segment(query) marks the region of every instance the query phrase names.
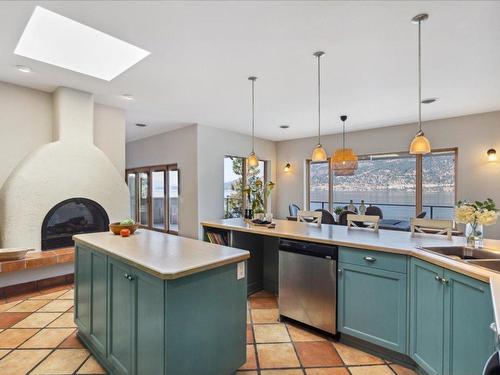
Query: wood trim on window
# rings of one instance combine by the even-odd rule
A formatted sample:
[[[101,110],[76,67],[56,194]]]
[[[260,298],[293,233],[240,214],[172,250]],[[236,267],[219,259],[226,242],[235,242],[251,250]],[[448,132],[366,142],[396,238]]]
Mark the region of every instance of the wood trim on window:
[[[416,164],[415,169],[416,176],[415,183],[416,183],[415,190],[415,215],[419,214],[423,209],[423,155],[412,155],[415,159]],[[457,201],[458,193],[458,147],[451,147],[449,148],[444,148],[432,149],[430,153],[449,152],[455,152],[454,175],[454,188],[455,202]],[[304,206],[308,210],[310,210],[310,166],[313,162],[309,159],[306,159],[306,171],[305,175],[306,181],[306,192],[305,197],[306,201]],[[333,173],[329,164],[329,188],[328,203],[329,211],[332,212],[334,199],[333,194]],[[365,155],[358,155],[359,159],[367,158],[367,157],[375,155],[382,155],[394,153],[395,154],[403,154],[410,155],[407,151],[400,151],[398,152],[391,152],[373,153]],[[328,159],[328,163],[330,164],[330,158]]]
[[[147,198],[148,221],[147,225],[139,224],[140,227],[146,229],[165,233],[178,234],[178,231],[174,231],[170,230],[169,193],[169,176],[168,172],[171,170],[178,170],[177,164],[164,164],[160,165],[156,165],[125,169],[125,180],[128,185],[128,174],[135,174],[135,214],[134,220],[138,223],[140,222],[140,183],[139,174],[143,173],[147,174],[148,187]],[[152,193],[153,185],[152,181],[153,172],[163,172],[164,176],[164,228],[158,228],[153,226],[153,204]],[[178,171],[178,181],[180,181],[180,175]],[[178,195],[180,195],[180,189],[178,185]]]

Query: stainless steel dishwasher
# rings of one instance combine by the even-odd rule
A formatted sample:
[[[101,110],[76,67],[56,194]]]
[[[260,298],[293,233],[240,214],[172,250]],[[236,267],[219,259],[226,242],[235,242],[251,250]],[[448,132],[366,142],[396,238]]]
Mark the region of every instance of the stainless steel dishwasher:
[[[308,242],[280,239],[279,248],[279,312],[281,316],[287,317],[332,334],[337,334],[336,320],[337,297],[337,270],[338,248],[334,246]]]

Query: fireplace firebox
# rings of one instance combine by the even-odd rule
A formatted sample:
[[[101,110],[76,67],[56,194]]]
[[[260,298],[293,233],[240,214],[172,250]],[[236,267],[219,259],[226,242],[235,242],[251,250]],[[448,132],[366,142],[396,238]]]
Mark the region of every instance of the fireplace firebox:
[[[71,237],[76,234],[108,231],[109,219],[107,214],[103,207],[96,202],[85,198],[72,198],[63,201],[52,208],[45,217],[42,225],[41,234],[41,250],[47,250],[71,246],[75,245]]]

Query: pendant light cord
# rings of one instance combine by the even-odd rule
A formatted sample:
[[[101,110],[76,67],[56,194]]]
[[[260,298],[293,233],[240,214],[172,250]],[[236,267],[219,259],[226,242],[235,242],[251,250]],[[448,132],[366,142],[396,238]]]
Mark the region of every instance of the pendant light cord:
[[[252,153],[254,153],[254,139],[255,111],[255,91],[254,87],[255,81],[257,78],[255,77],[249,77],[250,82],[251,80],[252,88]]]
[[[345,150],[345,119],[343,122],[343,144],[342,142],[343,146],[343,150]]]
[[[318,84],[318,145],[322,144],[321,143],[321,138],[320,140],[321,134],[321,86],[320,65],[320,60],[321,54],[317,54],[318,62],[318,70],[317,74]]]
[[[422,132],[421,115],[421,107],[422,105],[421,100],[422,102],[421,95],[421,43],[421,20],[419,20],[418,25],[418,99],[419,109],[418,107],[419,113],[419,131]]]

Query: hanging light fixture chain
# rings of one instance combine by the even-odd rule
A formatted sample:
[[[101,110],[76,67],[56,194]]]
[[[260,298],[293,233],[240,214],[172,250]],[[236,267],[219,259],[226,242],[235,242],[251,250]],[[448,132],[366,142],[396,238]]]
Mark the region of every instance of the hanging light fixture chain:
[[[321,86],[320,65],[320,60],[321,54],[318,53],[317,57],[318,59],[318,70],[317,74],[318,84],[318,144],[321,144],[321,138],[320,140],[321,134],[321,129],[320,131],[321,125]]]
[[[421,116],[421,107],[422,105],[421,100],[422,102],[421,96],[422,98],[421,91],[421,51],[421,20],[419,20],[418,23],[418,97],[419,109],[418,107],[419,115],[419,128],[420,132],[422,131]]]

